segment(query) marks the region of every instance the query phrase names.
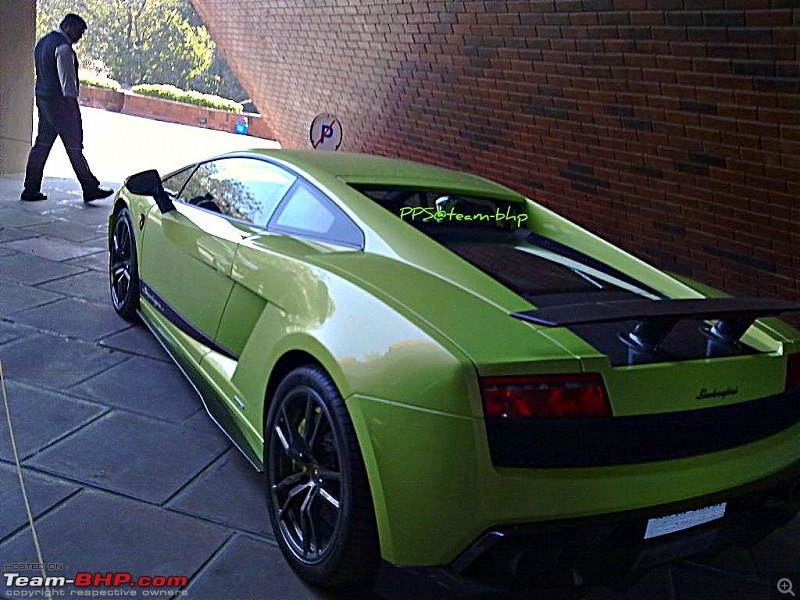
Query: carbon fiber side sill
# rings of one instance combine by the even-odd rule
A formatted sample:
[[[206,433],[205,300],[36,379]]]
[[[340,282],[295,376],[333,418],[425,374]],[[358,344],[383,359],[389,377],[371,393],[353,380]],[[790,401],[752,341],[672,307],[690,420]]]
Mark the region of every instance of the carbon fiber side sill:
[[[140,318],[184,375],[200,398],[207,413],[213,421],[233,444],[247,459],[257,471],[263,472],[263,462],[252,449],[247,441],[241,433],[227,409],[224,402],[204,379],[195,365],[191,364],[188,360],[179,360],[176,353],[169,345],[165,337],[147,320],[142,311],[138,310]]]

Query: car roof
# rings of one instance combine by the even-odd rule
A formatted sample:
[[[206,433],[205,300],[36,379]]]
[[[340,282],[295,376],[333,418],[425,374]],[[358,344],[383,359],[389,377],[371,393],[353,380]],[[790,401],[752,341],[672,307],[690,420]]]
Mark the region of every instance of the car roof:
[[[356,153],[307,150],[276,150],[258,149],[251,153],[288,162],[316,178],[323,180],[329,177],[334,177],[352,186],[399,187],[424,188],[509,200],[515,202],[524,202],[525,196],[493,181],[471,174],[396,158]]]

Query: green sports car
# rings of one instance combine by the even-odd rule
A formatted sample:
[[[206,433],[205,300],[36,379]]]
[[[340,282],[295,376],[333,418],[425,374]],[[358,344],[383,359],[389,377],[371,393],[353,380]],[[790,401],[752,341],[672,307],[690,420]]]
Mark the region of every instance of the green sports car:
[[[210,415],[265,478],[266,505],[277,541],[290,566],[307,582],[323,586],[375,579],[384,591],[406,576],[449,585],[479,586],[558,573],[580,582],[618,548],[636,548],[630,562],[640,566],[707,547],[718,531],[729,531],[780,505],[782,522],[794,515],[800,493],[800,333],[775,317],[800,305],[769,299],[729,297],[698,283],[652,267],[509,188],[477,176],[400,160],[357,154],[278,150],[229,153],[162,176],[153,170],[131,176],[115,198],[109,229],[111,299],[118,314],[129,320],[142,319],[197,389]]]

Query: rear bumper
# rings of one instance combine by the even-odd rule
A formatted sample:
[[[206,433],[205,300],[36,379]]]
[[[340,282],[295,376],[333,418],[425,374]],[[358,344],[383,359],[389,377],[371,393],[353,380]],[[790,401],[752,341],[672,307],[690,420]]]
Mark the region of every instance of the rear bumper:
[[[455,416],[354,395],[348,402],[358,434],[370,481],[384,560],[397,565],[432,566],[448,565],[460,558],[484,533],[502,527],[506,530],[516,524],[597,523],[606,515],[672,514],[668,508],[694,501],[693,508],[716,504],[702,500],[715,494],[729,500],[731,491],[762,482],[800,462],[800,424],[763,439],[736,448],[673,460],[587,468],[513,468],[493,466],[484,419]]]
[[[588,519],[498,527],[486,531],[449,565],[438,567],[416,567],[400,566],[383,562],[375,589],[385,598],[426,598],[503,599],[527,598],[533,589],[539,595],[543,589],[562,590],[566,588],[599,583],[618,585],[638,576],[651,566],[688,556],[712,552],[728,546],[751,547],[800,513],[800,461],[790,468],[757,483],[688,501]],[[712,506],[721,502],[727,502],[725,516],[718,520],[682,531],[647,540],[643,537],[648,519]]]

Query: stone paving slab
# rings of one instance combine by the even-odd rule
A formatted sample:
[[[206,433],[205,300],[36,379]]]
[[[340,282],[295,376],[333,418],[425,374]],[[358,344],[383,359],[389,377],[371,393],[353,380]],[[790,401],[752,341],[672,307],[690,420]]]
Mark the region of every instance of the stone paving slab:
[[[37,233],[47,237],[59,238],[75,242],[89,242],[96,243],[99,241],[105,241],[104,235],[107,233],[107,229],[103,223],[93,223],[89,225],[67,219],[59,219],[50,222],[27,227],[26,229]],[[90,214],[92,223],[95,219]]]
[[[0,345],[19,338],[25,335],[25,332],[18,327],[2,321],[0,321]],[[2,350],[0,347],[0,360],[2,360]],[[0,313],[3,313],[2,308],[0,305]],[[0,287],[0,291],[4,288]]]
[[[263,476],[255,471],[246,459],[236,449],[232,449],[211,465],[176,496],[167,506],[176,511],[204,518],[210,521],[227,525],[238,530],[248,531],[266,536],[271,534],[265,501]],[[231,502],[232,497],[236,499],[235,503]]]
[[[64,222],[82,224],[95,232],[95,238],[106,238],[108,231],[108,221],[111,211],[111,199],[106,199],[86,204],[80,201],[67,200],[59,203],[53,208],[47,211],[47,216],[53,221],[55,227]],[[114,188],[119,187],[114,184]]]
[[[137,323],[122,332],[109,336],[100,341],[100,345],[113,349],[117,349],[132,354],[160,360],[173,364],[170,358],[155,338],[143,324]]]
[[[18,340],[2,345],[2,355],[3,367],[7,378],[57,390],[63,390],[108,369],[125,360],[124,354],[103,348],[93,343],[57,335],[39,333],[32,329],[29,334]]]
[[[0,278],[24,284],[34,285],[80,273],[85,270],[75,266],[66,265],[59,262],[27,254],[21,254],[12,250],[12,254],[0,257]]]
[[[23,203],[19,202],[5,207],[0,207],[0,222],[4,228],[22,228],[34,225],[50,223],[51,219],[34,210],[25,210],[28,206]]]
[[[134,578],[159,575],[192,577],[225,542],[231,534],[219,526],[171,512],[155,506],[95,490],[83,490],[37,521],[36,529],[48,563],[64,564],[63,570],[53,571],[48,575],[59,575],[71,578],[78,572],[130,572]],[[30,529],[26,528],[0,545],[0,556],[7,560],[37,562]],[[0,590],[4,591],[4,582],[0,580]]]
[[[101,245],[90,246],[52,237],[41,236],[39,237],[27,238],[5,243],[2,247],[7,250],[13,250],[23,254],[28,254],[43,258],[61,262],[67,259],[77,258],[96,253],[104,249]]]
[[[224,435],[216,424],[209,415],[206,410],[196,412],[193,416],[183,423],[184,427],[208,433],[213,433],[221,435]]]
[[[50,291],[73,297],[87,300],[108,306],[110,295],[109,284],[105,277],[99,277],[96,272],[90,271],[71,276],[66,277],[37,286],[37,289]]]
[[[153,503],[163,503],[187,484],[230,446],[224,437],[210,435],[122,411],[113,411],[27,460],[23,464],[63,477]]]
[[[108,409],[100,405],[94,404],[61,394],[7,380],[5,388],[11,414],[18,455],[22,460],[69,434],[102,414]],[[12,448],[5,406],[0,411],[0,458],[9,461],[13,460]]]
[[[134,357],[99,374],[71,388],[71,392],[102,401],[108,405],[175,424],[181,424],[199,411],[205,412],[198,395],[174,364],[148,358]]]
[[[64,261],[64,264],[66,264],[102,272],[106,276],[108,268],[108,253],[106,249],[104,251],[77,258]]]
[[[0,283],[0,316],[7,317],[16,312],[47,304],[62,299],[63,295],[43,290],[43,289],[7,281]]]
[[[353,595],[326,593],[298,583],[296,577],[286,563],[278,548],[272,544],[243,535],[236,535],[190,584],[187,589],[190,600],[218,600],[226,598],[249,599],[258,599],[271,598],[285,600],[319,600],[336,598],[358,600],[368,600],[379,597],[373,594],[361,593],[357,596]],[[255,556],[259,557],[258,562],[262,568],[252,569],[241,569],[242,564],[252,564]]]
[[[0,519],[0,540],[7,537],[19,529],[26,527],[28,518],[20,485],[18,472],[14,465],[0,462],[0,507],[2,507],[2,519]],[[24,469],[23,470],[23,479],[25,483],[32,514],[36,517],[48,510],[75,492],[80,488],[76,485]],[[16,560],[0,551],[1,562],[8,560]]]
[[[38,237],[36,233],[27,231],[27,230],[0,226],[0,247],[5,243],[13,241]]]
[[[13,317],[14,322],[21,323],[35,328],[41,331],[92,341],[96,341],[126,329],[130,326],[116,314],[109,302],[105,303],[95,303],[75,298],[66,298],[43,306],[29,309],[16,313]]]

